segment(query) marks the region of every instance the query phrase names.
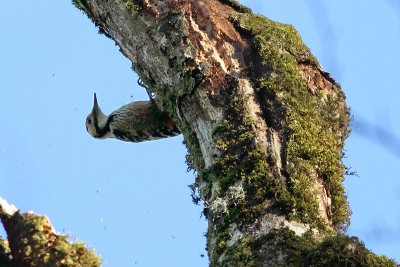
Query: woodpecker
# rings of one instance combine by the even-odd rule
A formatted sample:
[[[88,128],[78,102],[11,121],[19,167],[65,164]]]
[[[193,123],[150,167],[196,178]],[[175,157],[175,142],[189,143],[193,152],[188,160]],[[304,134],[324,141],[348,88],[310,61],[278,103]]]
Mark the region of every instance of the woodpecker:
[[[175,136],[181,134],[175,123],[166,112],[161,111],[154,99],[147,101],[137,101],[124,105],[107,116],[101,110],[98,104],[96,93],[94,95],[94,100],[93,109],[86,119],[86,131],[92,136],[99,139],[114,138],[124,141],[135,142],[140,142]]]

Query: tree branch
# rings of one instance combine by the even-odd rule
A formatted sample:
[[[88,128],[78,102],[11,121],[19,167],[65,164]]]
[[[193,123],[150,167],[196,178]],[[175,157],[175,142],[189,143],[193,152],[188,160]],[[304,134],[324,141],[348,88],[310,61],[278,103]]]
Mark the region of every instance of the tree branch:
[[[7,234],[8,241],[1,246],[0,255],[0,264],[4,264],[4,266],[38,266],[47,267],[70,266],[92,266],[90,267],[100,266],[100,260],[93,251],[87,250],[84,244],[80,243],[69,243],[66,235],[61,235],[55,231],[48,218],[44,216],[37,215],[32,212],[28,212],[23,214],[13,205],[8,204],[4,199],[0,198],[0,218]]]

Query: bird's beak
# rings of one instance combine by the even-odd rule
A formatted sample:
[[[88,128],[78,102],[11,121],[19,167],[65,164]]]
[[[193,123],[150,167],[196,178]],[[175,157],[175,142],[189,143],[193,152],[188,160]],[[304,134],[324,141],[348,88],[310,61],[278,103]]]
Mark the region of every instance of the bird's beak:
[[[99,110],[98,102],[97,100],[96,93],[94,93],[94,102],[92,112],[93,114],[97,114]]]

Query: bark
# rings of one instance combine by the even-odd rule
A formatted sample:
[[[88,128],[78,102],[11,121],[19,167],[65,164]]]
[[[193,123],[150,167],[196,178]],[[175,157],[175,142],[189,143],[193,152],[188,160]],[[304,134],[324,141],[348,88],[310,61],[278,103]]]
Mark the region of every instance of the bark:
[[[189,151],[188,162],[197,172],[195,187],[204,203],[204,213],[208,221],[207,246],[211,266],[397,266],[394,261],[370,253],[357,238],[347,237],[344,233],[349,223],[350,212],[342,184],[344,171],[342,147],[348,134],[349,113],[341,87],[320,66],[292,26],[278,23],[254,14],[247,8],[232,0],[117,0],[113,1],[95,0],[75,0],[74,4],[84,12],[99,27],[99,31],[114,40],[124,55],[131,60],[133,68],[176,123],[183,135]]]

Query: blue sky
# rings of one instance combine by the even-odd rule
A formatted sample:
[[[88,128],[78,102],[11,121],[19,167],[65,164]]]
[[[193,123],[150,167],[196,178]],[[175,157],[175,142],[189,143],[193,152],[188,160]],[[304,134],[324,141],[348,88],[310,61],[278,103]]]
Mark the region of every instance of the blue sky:
[[[206,222],[200,216],[202,208],[192,204],[188,185],[194,181],[194,175],[185,171],[184,157],[186,152],[181,136],[157,141],[136,144],[110,140],[99,141],[92,138],[85,132],[84,121],[92,106],[93,91],[97,93],[101,108],[106,113],[133,100],[146,99],[146,93],[136,85],[137,76],[130,70],[130,62],[122,56],[112,41],[99,34],[93,24],[67,1],[40,0],[36,1],[3,1],[0,5],[0,120],[2,124],[0,132],[0,195],[24,211],[32,210],[49,216],[56,229],[88,244],[102,256],[105,266],[165,266],[169,267],[192,266],[207,266],[208,260],[204,257]],[[294,24],[325,70],[333,74],[345,91],[355,119],[353,132],[346,144],[346,164],[359,173],[359,177],[347,177],[345,182],[353,214],[349,234],[358,236],[374,251],[400,260],[400,196],[399,151],[389,138],[380,136],[359,127],[364,122],[382,128],[396,136],[400,136],[399,109],[400,15],[400,8],[393,0],[379,1],[310,0],[294,1],[285,0],[253,1],[241,1],[257,12],[277,21]]]

